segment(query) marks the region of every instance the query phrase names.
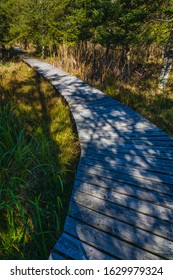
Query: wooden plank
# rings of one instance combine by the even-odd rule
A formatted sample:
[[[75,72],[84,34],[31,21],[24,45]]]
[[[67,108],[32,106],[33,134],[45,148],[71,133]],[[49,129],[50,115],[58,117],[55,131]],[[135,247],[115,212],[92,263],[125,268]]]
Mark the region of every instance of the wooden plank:
[[[69,95],[64,95],[64,97],[67,101],[69,104],[70,105],[75,104],[73,103],[77,104],[78,103],[86,105],[94,101],[95,100],[94,97],[91,96],[87,98],[85,97],[82,98],[82,96],[76,96],[78,95],[73,96]],[[61,94],[61,91],[60,92]]]
[[[106,121],[110,123],[122,122],[127,123],[131,120],[132,124],[136,124],[140,122],[148,124],[151,127],[156,128],[156,126],[150,122],[150,121],[136,113],[120,111],[120,107],[115,107],[115,109],[110,112],[107,110],[104,112],[94,109],[96,108],[93,109],[89,107],[86,109],[85,110],[85,106],[80,106],[80,110],[77,106],[74,111],[74,114],[77,120],[81,121],[84,120],[92,121],[94,117],[94,120],[96,123],[101,120],[101,121],[105,122]],[[160,130],[157,131],[161,132]]]
[[[49,260],[67,260],[67,259],[59,254],[58,255],[58,251],[57,253],[53,252],[52,251],[49,257]]]
[[[133,114],[126,114],[125,116],[119,113],[119,116],[110,116],[109,112],[107,107],[106,107],[108,112],[104,113],[100,112],[99,110],[95,110],[95,108],[90,108],[90,103],[87,107],[87,109],[85,109],[85,104],[83,104],[80,106],[80,110],[75,110],[77,109],[72,107],[72,109],[76,118],[76,120],[82,121],[83,120],[88,120],[88,122],[93,120],[94,117],[95,121],[96,122],[100,120],[104,121],[109,120],[112,122],[115,122],[122,121],[126,122],[130,120],[134,122],[133,123],[141,121],[146,123],[148,122],[147,120],[142,118],[142,116],[140,116]],[[117,111],[115,112],[119,112],[119,107],[117,107]],[[116,106],[118,106],[117,104]]]
[[[96,134],[98,130],[101,129],[104,131],[106,130],[117,131],[130,132],[128,133],[134,132],[140,133],[138,132],[143,132],[145,131],[147,133],[151,131],[153,131],[158,132],[159,130],[150,125],[146,122],[147,123],[141,122],[139,122],[135,125],[129,121],[125,122],[103,122],[104,121],[96,122],[91,122],[89,121],[85,123],[86,122],[79,122],[78,120],[76,124],[79,129],[95,129]]]
[[[132,115],[129,114],[124,117],[124,116],[113,117],[109,116],[109,113],[105,114],[105,116],[100,112],[93,110],[94,111],[88,110],[86,111],[83,107],[83,110],[77,111],[74,114],[76,118],[76,121],[79,122],[87,121],[89,123],[94,119],[94,121],[96,124],[101,121],[103,124],[108,123],[113,127],[117,127],[118,125],[120,126],[118,127],[130,125],[132,129],[132,125],[134,130],[141,127],[144,128],[154,129],[154,131],[160,132],[160,128],[159,130],[155,125],[151,123],[146,119],[141,116],[136,115],[136,117],[134,114]]]
[[[94,134],[99,136],[112,135],[117,135],[119,137],[131,137],[135,138],[144,137],[150,138],[150,137],[167,136],[167,134],[163,132],[155,131],[142,131],[138,132],[128,131],[118,131],[114,129],[107,130],[107,131],[92,129],[89,128],[88,130],[84,128],[82,130],[81,128],[80,134],[86,135],[88,131],[88,135],[94,135]]]
[[[79,190],[81,184],[89,184],[106,189],[110,196],[112,191],[114,194],[114,196],[121,194],[139,199],[139,200],[143,200],[160,206],[169,208],[173,209],[173,192],[171,196],[169,195],[163,194],[156,192],[153,190],[148,190],[141,188],[133,186],[127,185],[129,184],[124,184],[120,182],[115,182],[107,180],[100,178],[100,180],[93,181],[89,182],[76,178],[75,185],[75,186],[79,186]]]
[[[90,134],[86,134],[82,133],[79,131],[80,138],[83,143],[88,142],[88,143],[93,140],[98,140],[104,138],[102,139],[113,141],[114,139],[114,143],[118,142],[119,140],[127,143],[129,142],[138,141],[138,143],[143,142],[143,143],[150,142],[154,143],[156,146],[160,145],[160,142],[168,142],[172,141],[172,138],[169,137],[164,135],[158,135],[160,134],[154,135],[147,135],[145,136],[141,134],[127,134],[123,135],[121,132],[121,134],[115,131],[101,132],[102,131],[96,133]],[[148,143],[147,144],[148,146]]]
[[[122,110],[123,104],[118,103],[118,101],[114,99],[112,99],[112,104],[110,103],[106,105],[108,106],[104,106],[104,102],[103,104],[99,103],[94,105],[92,105],[92,103],[87,105],[83,104],[78,104],[80,103],[73,104],[73,107],[76,108],[76,111],[80,109],[81,111],[81,105],[85,110],[89,110],[96,113],[107,112],[113,112],[115,110]],[[130,110],[129,113],[130,115]]]
[[[97,128],[95,134],[92,134],[97,136],[92,138],[92,140],[97,140],[97,138],[95,137],[99,137],[99,134],[97,134],[97,132],[99,133],[98,129],[100,127],[104,128],[103,127],[105,126],[111,130],[108,130],[115,134],[117,133],[117,128],[120,132],[123,131],[127,128],[130,130],[128,130],[131,134],[131,131],[135,132],[136,131],[140,136],[141,129],[144,129],[144,131],[149,132],[153,129],[154,132],[155,130],[155,128],[153,127],[148,123],[140,120],[128,119],[129,120],[125,122],[123,119],[119,120],[111,120],[103,119],[100,115],[97,119],[95,116],[91,116],[91,118],[80,116],[79,114],[77,115],[74,114],[74,118],[76,121],[76,125],[85,129],[86,126],[88,126],[88,128]],[[115,140],[107,137],[103,138],[108,141]],[[125,140],[125,138],[119,134],[117,135],[122,138],[124,138],[119,140]],[[132,129],[133,127],[133,131]]]
[[[65,81],[64,79],[61,79],[61,88],[63,83],[63,90],[66,90],[64,91],[63,92],[64,96],[70,95],[74,95],[74,93],[80,94],[83,98],[85,95],[86,101],[88,97],[89,97],[93,98],[93,102],[92,104],[99,102],[100,102],[101,105],[103,101],[108,101],[112,99],[107,95],[97,89],[92,87],[80,80],[73,76],[68,75],[65,77]],[[116,105],[117,104],[121,104],[119,102],[115,100]]]
[[[126,121],[132,118],[134,122],[136,120],[143,122],[141,123],[148,123],[151,128],[156,128],[160,134],[160,135],[164,135],[166,136],[168,135],[153,124],[148,120],[139,114],[127,107],[125,109],[125,106],[121,104],[121,107],[117,105],[116,107],[111,108],[111,110],[109,110],[102,108],[96,109],[98,108],[94,108],[94,110],[90,109],[89,107],[83,108],[76,107],[75,110],[77,114],[78,114],[85,111],[85,112],[90,111],[90,115],[95,114],[98,116],[96,117],[101,117],[109,122],[111,121],[115,121],[116,118],[113,116],[115,116],[118,118],[118,116],[122,118],[122,115],[125,115],[124,121]],[[97,119],[94,120],[97,122]],[[118,121],[118,119],[116,120]]]
[[[165,135],[160,134],[156,135],[150,135],[146,136],[140,135],[133,135],[129,137],[127,136],[123,136],[122,138],[131,140],[129,139],[135,140],[140,140],[145,142],[146,141],[160,142],[163,141],[173,141],[173,138],[168,136],[169,135]],[[107,137],[106,135],[105,137]]]
[[[112,103],[111,100],[110,100],[106,102],[96,102],[96,101],[90,104],[88,104],[89,106],[85,107],[86,110],[86,108],[90,110],[95,111],[95,109],[99,108],[103,108],[108,111],[111,109],[112,111],[112,108],[120,108],[122,105],[117,102],[116,100],[112,100]],[[99,113],[99,110],[96,111]]]
[[[81,141],[84,142],[89,142],[89,140],[92,144],[92,142],[96,143],[97,141],[102,142],[107,142],[111,144],[115,144],[116,143],[126,145],[126,144],[141,145],[144,143],[147,146],[152,146],[169,147],[173,147],[173,141],[172,137],[170,140],[168,137],[164,137],[163,139],[156,139],[150,138],[152,139],[145,138],[131,139],[131,137],[123,137],[119,136],[119,137],[115,135],[114,137],[104,136],[102,136],[95,134],[91,136],[87,134],[82,137],[81,136]]]
[[[140,149],[135,148],[127,148],[127,146],[123,147],[119,147],[118,145],[104,145],[100,143],[97,144],[97,146],[93,144],[80,141],[81,149],[90,150],[92,153],[92,150],[97,151],[98,154],[111,155],[121,154],[134,155],[138,155],[146,157],[153,157],[159,159],[165,159],[172,162],[173,158],[173,153],[165,149],[159,150],[156,148],[147,148],[146,146]]]
[[[166,221],[161,220],[157,218],[149,216],[145,214],[139,212],[135,209],[131,209],[126,207],[122,205],[116,204],[91,195],[92,194],[84,194],[80,192],[75,192],[73,197],[72,198],[71,203],[76,203],[74,204],[80,205],[109,217],[115,218],[126,223],[134,226],[134,227],[142,229],[156,234],[157,235],[167,239],[173,241],[173,224],[170,223]],[[71,213],[71,209],[69,206],[69,216]]]
[[[145,149],[152,150],[152,149],[160,151],[160,150],[165,151],[165,145],[169,145],[169,147],[167,149],[170,151],[168,152],[173,154],[173,150],[172,143],[170,140],[170,144],[166,142],[166,143],[163,142],[162,141],[160,146],[157,145],[159,144],[155,144],[150,141],[150,145],[149,145],[143,141],[143,142],[133,140],[129,143],[125,141],[119,141],[117,138],[117,141],[109,139],[106,139],[102,137],[100,137],[96,139],[90,139],[90,145],[94,145],[98,147],[103,146],[109,148],[109,146],[112,147],[121,149],[123,148],[134,149],[138,149],[140,150]],[[84,137],[81,137],[81,142],[84,143],[88,143],[88,139]],[[79,127],[78,125],[77,123],[77,127]]]
[[[100,133],[101,132],[105,134],[105,133],[109,134],[111,133],[116,134],[123,137],[124,136],[129,136],[127,137],[134,136],[140,136],[144,135],[145,137],[149,137],[155,135],[159,135],[161,134],[157,131],[153,130],[134,130],[130,128],[126,127],[118,128],[120,129],[114,128],[112,128],[109,124],[109,127],[99,127],[101,128],[96,127],[88,126],[88,128],[80,126],[77,125],[77,122],[76,125],[78,127],[78,131],[79,131],[81,136],[83,135],[84,137],[86,133],[90,134],[88,135],[95,134],[99,135]]]
[[[96,118],[101,117],[105,119],[125,118],[127,119],[129,118],[133,118],[137,120],[142,119],[143,117],[136,113],[129,110],[125,111],[119,106],[118,105],[114,106],[114,105],[107,107],[105,107],[101,109],[99,106],[92,108],[91,105],[86,106],[85,104],[75,104],[71,106],[72,110],[76,113],[76,115],[80,114],[81,116],[85,116],[85,114],[88,114],[90,117],[95,116]],[[146,122],[146,119],[145,120]]]
[[[128,107],[125,105],[121,103],[117,100],[112,98],[112,102],[114,103],[114,101],[115,101],[117,105],[116,106],[112,106],[112,108],[110,107],[108,111],[107,108],[104,107],[104,103],[102,106],[101,104],[95,108],[94,107],[94,111],[98,111],[103,113],[105,112],[112,113],[116,111],[117,109],[120,112],[124,113],[125,112],[129,114],[134,114],[140,116],[142,116],[139,113],[135,112],[132,108]],[[86,106],[85,108],[86,110],[88,109],[93,110],[92,104],[91,107]],[[74,103],[74,105],[75,107],[80,108],[80,104],[75,105]],[[110,96],[109,98],[111,98]]]
[[[132,167],[120,166],[109,163],[97,161],[98,160],[94,160],[83,158],[81,158],[80,163],[80,165],[87,165],[87,168],[90,169],[98,169],[103,172],[102,173],[104,176],[104,172],[107,171],[115,172],[119,174],[120,173],[124,175],[124,176],[128,175],[129,177],[130,178],[138,180],[138,178],[140,178],[144,180],[147,180],[156,182],[163,183],[163,182],[170,185],[173,185],[173,177],[170,175],[158,173],[146,170],[144,170]]]
[[[115,117],[116,116],[111,116],[109,112],[108,112],[105,114],[95,110],[95,108],[92,109],[90,104],[90,107],[87,108],[89,109],[85,109],[84,106],[81,106],[80,110],[75,110],[76,113],[75,114],[77,120],[81,121],[85,120],[92,121],[92,120],[94,116],[95,120],[96,123],[101,120],[104,124],[105,121],[111,123],[115,123],[119,122],[123,124],[123,123],[125,124],[131,122],[132,125],[137,125],[140,123],[144,124],[148,124],[150,127],[157,128],[155,125],[150,122],[145,118],[137,114],[128,113],[127,112],[125,116],[120,115]],[[120,107],[117,105],[119,107],[116,107],[118,112]],[[105,106],[107,104],[106,102]]]
[[[89,108],[94,109],[95,107],[102,106],[105,108],[108,104],[108,106],[110,105],[117,106],[121,106],[121,103],[116,100],[109,97],[108,95],[104,94],[103,93],[103,98],[98,100],[99,99],[94,100],[94,102],[92,102],[92,105],[91,103]],[[91,91],[91,87],[89,90]]]
[[[109,178],[101,176],[99,176],[95,174],[78,170],[76,176],[76,180],[82,181],[88,183],[89,183],[100,186],[105,188],[116,189],[116,188],[120,189],[120,193],[127,193],[135,195],[138,189],[142,191],[147,191],[152,194],[153,193],[173,196],[173,191],[172,187],[164,184],[157,184],[157,189],[154,184],[150,182],[141,182],[137,184],[133,184],[132,182],[125,182],[122,180],[116,180],[116,178]],[[132,190],[135,189],[135,191]]]
[[[87,107],[87,101],[89,105],[92,100],[92,102],[91,106],[93,106],[93,104],[103,104],[104,102],[106,103],[110,103],[109,97],[102,93],[98,93],[95,89],[94,91],[92,87],[88,88],[86,87],[81,85],[81,86],[76,85],[75,79],[74,81],[70,82],[70,84],[69,86],[64,84],[62,89],[61,87],[59,90],[63,95],[65,97],[71,97],[75,98],[76,97],[81,98],[81,100],[86,101],[86,105]],[[119,103],[115,100],[114,104],[115,104]],[[63,83],[63,81],[60,82]],[[77,102],[76,104],[78,104]]]
[[[150,233],[128,224],[115,219],[96,212],[79,205],[75,204],[71,204],[71,211],[70,216],[81,221],[86,224],[105,232],[117,238],[121,239],[152,253],[162,256],[167,259],[173,259],[173,241],[168,240],[161,237],[157,236],[150,232]]]
[[[108,108],[101,109],[97,108],[92,108],[91,105],[85,106],[84,104],[80,105],[76,105],[76,107],[72,106],[73,111],[76,112],[76,116],[79,115],[82,117],[83,115],[83,117],[87,115],[89,121],[94,115],[97,123],[98,120],[97,119],[101,118],[102,120],[113,121],[118,121],[122,120],[126,123],[130,120],[131,120],[135,123],[139,122],[140,121],[143,123],[147,123],[150,127],[155,128],[157,132],[163,133],[163,131],[162,131],[149,121],[145,118],[138,114],[133,111],[132,113],[130,109],[125,110],[121,108],[123,108],[124,107],[118,105],[108,109]],[[164,133],[165,135],[167,134],[165,133]]]
[[[107,254],[106,254],[101,251],[100,251],[92,246],[89,245],[79,240],[77,236],[77,238],[75,238],[68,234],[65,233],[64,232],[55,246],[55,249],[60,252],[67,255],[69,257],[73,259],[82,260],[111,260],[116,259]]]
[[[80,180],[79,174],[81,173],[85,173],[90,175],[97,176],[98,178],[108,179],[112,181],[112,185],[115,182],[119,182],[127,184],[134,186],[140,187],[145,189],[154,189],[154,190],[164,194],[171,194],[172,196],[172,186],[164,183],[157,183],[146,180],[144,180],[141,178],[136,179],[128,176],[129,175],[124,176],[124,173],[121,177],[121,173],[114,173],[110,171],[106,170],[104,170],[104,173],[98,169],[97,170],[92,168],[88,169],[88,167],[84,165],[80,164],[78,170],[77,174],[77,178],[79,178]]]
[[[110,160],[106,158],[107,159],[102,158],[102,160],[96,157],[98,156],[96,154],[94,159],[94,156],[82,156],[80,162],[83,164],[91,165],[92,166],[102,168],[107,170],[111,170],[127,174],[131,174],[133,171],[133,177],[138,176],[142,177],[145,176],[146,171],[147,173],[146,178],[152,180],[160,182],[164,182],[169,184],[173,184],[173,178],[171,175],[173,174],[173,170],[172,166],[167,166],[166,168],[162,168],[156,165],[152,168],[152,166],[144,163],[139,164],[129,162],[125,157],[124,161],[123,159],[118,159],[110,158]],[[137,175],[135,174],[138,173]]]
[[[149,215],[168,222],[173,223],[173,209],[169,208],[168,208],[145,201],[128,196],[123,194],[117,193],[111,190],[106,190],[103,188],[86,183],[80,182],[82,183],[76,182],[75,181],[74,194],[74,198],[78,195],[83,195],[88,194],[106,201],[110,201],[110,202],[118,204],[128,208],[139,212],[143,214]],[[79,194],[75,192],[77,191],[82,193],[84,194]]]
[[[93,106],[89,105],[91,106],[87,106],[80,104],[73,105],[73,109],[74,107],[76,112],[81,112],[82,109],[85,109],[85,112],[89,112],[98,115],[98,113],[103,113],[101,114],[105,117],[106,116],[113,117],[132,116],[140,118],[142,117],[140,114],[134,111],[130,108],[125,107],[123,104],[118,101],[114,99],[110,99],[114,102],[116,102],[117,105],[115,106],[116,107],[112,106],[112,110],[110,107],[108,111],[104,106],[91,107]]]
[[[76,220],[72,218],[68,217],[65,224],[65,229],[63,230],[67,233],[70,233],[71,235],[92,246],[106,253],[108,252],[113,257],[123,259],[139,259],[151,259],[149,260],[163,259],[163,258],[155,255],[132,245],[119,239],[109,235],[109,234],[103,232],[85,224]]]
[[[81,104],[85,104],[85,106],[90,105],[88,106],[93,106],[93,104],[100,104],[105,103],[105,105],[108,104],[110,104],[110,100],[108,100],[107,96],[103,95],[105,94],[101,95],[97,96],[98,95],[93,94],[90,92],[81,91],[75,88],[73,89],[67,87],[66,89],[65,87],[65,93],[63,94],[65,98],[66,97],[71,98],[72,100],[76,98],[76,101],[78,98],[79,102],[75,104],[77,104],[79,103],[79,105],[81,100]],[[117,104],[115,100],[114,104]]]
[[[81,114],[75,115],[74,113],[74,117],[76,121],[77,126],[81,126],[85,128],[86,126],[91,127],[98,127],[105,126],[117,129],[121,128],[121,130],[127,127],[139,130],[142,129],[148,129],[146,130],[156,129],[154,125],[153,127],[149,122],[145,121],[145,123],[143,120],[139,119],[129,118],[128,120],[123,120],[123,118],[115,119],[107,119],[100,116],[96,118],[93,116],[90,117],[90,118],[80,115]],[[104,140],[108,140],[110,139],[106,139]]]
[[[104,122],[108,120],[109,118],[111,121],[112,122],[116,122],[121,121],[127,122],[127,119],[132,122],[134,123],[138,121],[142,121],[142,117],[136,116],[127,115],[127,114],[124,116],[112,117],[108,115],[110,114],[104,114],[97,112],[94,110],[84,110],[86,109],[82,106],[83,107],[79,110],[73,109],[73,106],[72,108],[75,120],[77,121],[75,122],[87,121],[88,123],[94,121],[97,123],[98,121],[102,121]]]
[[[132,166],[136,167],[140,169],[150,170],[162,173],[171,174],[173,174],[173,161],[169,160],[152,158],[145,157],[140,156],[117,154],[115,155],[113,154],[110,156],[99,154],[98,155],[97,150],[89,150],[91,149],[86,150],[82,149],[81,158],[84,157],[84,158],[93,159],[99,160],[100,162],[104,161],[110,163],[108,162],[112,162],[117,165],[126,166]]]

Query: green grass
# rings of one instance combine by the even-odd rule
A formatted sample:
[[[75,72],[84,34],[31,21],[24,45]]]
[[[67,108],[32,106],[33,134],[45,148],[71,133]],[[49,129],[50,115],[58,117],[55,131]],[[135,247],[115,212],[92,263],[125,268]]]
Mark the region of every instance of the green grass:
[[[173,69],[166,87],[163,92],[159,92],[158,87],[162,64],[162,60],[159,54],[159,50],[158,46],[153,46],[154,53],[146,60],[146,50],[142,48],[140,53],[139,49],[131,48],[131,69],[129,78],[125,81],[123,80],[122,67],[119,63],[121,60],[121,52],[117,49],[116,54],[114,50],[109,57],[109,64],[106,65],[105,56],[105,49],[97,44],[96,64],[95,75],[93,72],[93,65],[92,54],[93,50],[92,45],[88,46],[88,52],[86,58],[85,65],[80,58],[75,55],[75,48],[73,49],[64,45],[59,47],[58,57],[46,59],[46,60],[63,70],[82,79],[83,80],[100,89],[104,92],[143,115],[169,134],[173,136]],[[77,64],[73,63],[77,60]]]
[[[148,119],[170,135],[173,136],[173,91],[172,84],[171,80],[173,80],[173,75],[170,79],[169,86],[162,92],[158,92],[158,81],[157,77],[153,77],[152,75],[149,77],[144,77],[141,79],[138,77],[132,76],[127,83],[113,79],[109,81],[102,86],[103,91],[112,97],[118,100],[124,104],[132,108]]]
[[[55,244],[62,230],[72,186],[74,181],[75,174],[79,153],[79,145],[74,126],[71,120],[69,109],[49,84],[34,73],[34,71],[21,62],[9,62],[2,65],[0,69],[1,86],[0,87],[0,200],[0,259],[47,259],[51,250]]]

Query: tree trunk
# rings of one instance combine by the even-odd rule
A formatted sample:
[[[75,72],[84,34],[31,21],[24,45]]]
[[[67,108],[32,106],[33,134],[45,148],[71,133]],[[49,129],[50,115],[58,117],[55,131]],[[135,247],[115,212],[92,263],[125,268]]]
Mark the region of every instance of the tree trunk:
[[[27,39],[26,37],[23,41],[24,49],[25,50],[27,50],[28,44]]]
[[[106,67],[108,65],[109,53],[110,47],[108,46],[106,46],[105,58],[106,62]]]
[[[130,66],[131,60],[130,53],[130,49],[129,45],[126,45],[123,54],[124,52],[124,59],[123,74],[123,80],[126,81],[127,81],[130,75]]]
[[[92,79],[94,79],[96,74],[96,45],[94,42],[93,47],[93,67],[92,71],[93,69],[92,74]]]
[[[172,68],[173,60],[173,28],[172,28],[165,50],[163,64],[160,77],[159,80],[159,89],[163,90],[166,86],[167,85],[170,74]]]

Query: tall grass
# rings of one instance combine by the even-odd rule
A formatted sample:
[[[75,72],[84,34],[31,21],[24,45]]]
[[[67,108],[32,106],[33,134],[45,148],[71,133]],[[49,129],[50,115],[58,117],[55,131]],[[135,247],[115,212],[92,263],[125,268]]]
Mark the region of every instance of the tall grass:
[[[78,141],[72,124],[68,107],[63,102],[48,83],[41,79],[30,69],[22,63],[10,63],[2,65],[1,72],[2,81],[0,90],[1,94],[0,113],[0,259],[47,259],[49,254],[62,230],[67,209],[69,196],[73,184],[79,151]]]
[[[112,97],[133,108],[171,135],[173,135],[173,73],[171,73],[168,84],[164,91],[160,92],[158,88],[159,78],[161,71],[163,59],[163,48],[156,44],[148,46],[130,46],[130,56],[129,75],[128,79],[123,79],[123,73],[125,66],[123,60],[123,49],[119,46],[114,46],[114,48],[106,48],[100,45],[95,45],[90,42],[86,42],[86,44],[80,44],[72,47],[65,44],[59,46],[57,57],[47,58],[47,60],[56,66],[66,71],[99,88]]]
[[[166,132],[173,137],[173,93],[172,89],[171,80],[173,80],[173,75],[171,75],[170,80],[170,85],[162,92],[158,92],[157,85],[157,81],[155,77],[151,76],[146,78],[145,75],[141,80],[134,75],[128,82],[125,82],[112,80],[104,84],[103,88],[104,92],[128,106],[132,108],[144,116],[148,119]]]

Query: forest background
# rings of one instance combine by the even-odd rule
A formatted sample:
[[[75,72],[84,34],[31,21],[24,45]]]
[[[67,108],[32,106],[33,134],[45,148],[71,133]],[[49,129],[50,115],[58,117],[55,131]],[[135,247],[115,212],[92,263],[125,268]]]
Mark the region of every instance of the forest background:
[[[13,45],[17,43],[25,49],[33,50],[44,58],[49,58],[50,62],[68,72],[77,76],[93,85],[98,87],[119,100],[137,110],[157,124],[162,126],[163,129],[172,134],[172,129],[169,122],[173,122],[173,117],[171,113],[172,107],[172,83],[171,74],[173,58],[173,0],[160,0],[156,1],[150,0],[54,0],[21,0],[17,1],[11,0],[0,0],[0,39],[1,45]],[[157,117],[150,112],[157,111]],[[162,106],[160,106],[160,100],[162,100]]]
[[[78,139],[68,106],[58,97],[53,88],[30,68],[13,56],[13,46],[18,46],[38,58],[47,61],[96,87],[134,109],[146,117],[169,134],[173,136],[173,0],[50,0],[0,0],[0,149],[0,244],[0,259],[47,259],[51,250],[61,233],[67,210],[68,202],[72,188],[80,152]]]

